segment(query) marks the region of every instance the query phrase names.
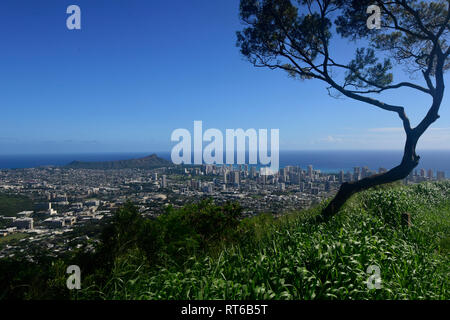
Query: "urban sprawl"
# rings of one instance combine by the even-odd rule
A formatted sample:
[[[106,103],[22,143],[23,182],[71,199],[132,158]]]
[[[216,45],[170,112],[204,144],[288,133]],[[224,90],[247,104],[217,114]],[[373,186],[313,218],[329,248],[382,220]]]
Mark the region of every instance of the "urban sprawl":
[[[179,165],[154,169],[115,169],[111,170],[77,169],[61,167],[50,167],[0,170],[0,193],[17,196],[25,196],[33,201],[33,210],[23,211],[11,216],[4,215],[0,211],[0,239],[14,238],[14,241],[0,242],[0,258],[22,255],[26,257],[33,248],[45,249],[54,256],[72,249],[92,246],[100,227],[114,212],[118,208],[128,201],[136,205],[144,216],[155,218],[165,212],[167,206],[177,207],[206,198],[211,198],[218,204],[229,201],[239,202],[243,209],[243,217],[264,213],[278,215],[307,208],[332,196],[343,182],[358,180],[377,173],[365,167],[355,167],[353,172],[325,173],[315,170],[310,164],[305,170],[297,166],[288,166],[271,175],[262,174],[256,166],[242,165],[223,165],[183,166]],[[445,179],[445,172],[421,169],[415,171],[402,182],[406,184]],[[386,172],[385,168],[379,168],[378,173]]]

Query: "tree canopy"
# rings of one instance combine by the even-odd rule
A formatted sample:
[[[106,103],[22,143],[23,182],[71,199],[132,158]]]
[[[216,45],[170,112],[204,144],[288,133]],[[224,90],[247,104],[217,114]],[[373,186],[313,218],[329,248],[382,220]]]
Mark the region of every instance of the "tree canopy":
[[[302,80],[315,79],[327,82],[330,95],[342,95],[397,114],[400,118],[407,136],[402,163],[386,173],[373,179],[342,186],[354,192],[376,185],[401,179],[408,175],[418,163],[420,158],[415,151],[418,140],[431,124],[439,118],[439,110],[444,94],[444,72],[450,68],[450,24],[450,0],[420,1],[416,0],[240,0],[240,17],[245,26],[242,30],[237,32],[237,45],[242,53],[254,66],[285,70],[293,78]],[[413,128],[405,111],[406,106],[390,104],[376,97],[386,91],[401,88],[409,88],[432,97],[432,102],[425,117]],[[338,61],[331,43],[336,36],[355,42],[358,47],[350,61]],[[412,74],[421,81],[416,80],[395,82],[393,65],[401,65],[407,74]],[[379,28],[369,28],[368,21],[375,8],[380,12],[379,21]]]

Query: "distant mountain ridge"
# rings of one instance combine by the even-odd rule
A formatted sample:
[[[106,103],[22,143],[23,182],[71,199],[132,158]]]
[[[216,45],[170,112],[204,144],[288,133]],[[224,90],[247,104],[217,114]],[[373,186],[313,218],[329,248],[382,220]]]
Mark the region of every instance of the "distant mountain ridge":
[[[173,166],[172,162],[165,159],[159,157],[155,154],[153,154],[142,158],[125,160],[105,161],[88,162],[80,161],[74,161],[65,166],[66,168],[81,169],[130,169],[134,168],[141,169],[152,169],[156,168],[163,167]]]

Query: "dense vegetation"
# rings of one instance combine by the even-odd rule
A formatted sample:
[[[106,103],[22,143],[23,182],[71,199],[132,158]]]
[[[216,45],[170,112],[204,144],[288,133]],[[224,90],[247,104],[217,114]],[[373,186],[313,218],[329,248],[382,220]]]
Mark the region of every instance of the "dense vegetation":
[[[0,192],[0,215],[9,216],[15,216],[19,212],[29,210],[33,210],[33,204],[32,200],[24,196],[19,195],[15,195],[1,194]]]
[[[167,213],[154,220],[143,219],[134,205],[128,204],[122,208],[104,231],[94,253],[80,251],[64,260],[52,261],[39,276],[35,284],[24,290],[18,277],[13,283],[2,280],[9,292],[4,296],[28,298],[117,299],[449,299],[450,199],[450,182],[426,183],[408,187],[397,185],[367,191],[352,198],[336,217],[326,223],[316,223],[316,218],[324,204],[312,209],[286,215],[278,219],[265,215],[239,220],[241,210],[237,204],[217,206],[209,200],[189,205],[177,210],[169,208]],[[68,264],[78,264],[82,271],[82,290],[65,290],[65,269]],[[368,290],[367,285],[369,265],[380,266],[382,288]],[[404,212],[410,213],[412,226],[404,221]],[[31,283],[34,278],[25,272],[23,265],[21,271]],[[35,288],[45,283],[42,292]],[[21,288],[20,294],[14,287]]]

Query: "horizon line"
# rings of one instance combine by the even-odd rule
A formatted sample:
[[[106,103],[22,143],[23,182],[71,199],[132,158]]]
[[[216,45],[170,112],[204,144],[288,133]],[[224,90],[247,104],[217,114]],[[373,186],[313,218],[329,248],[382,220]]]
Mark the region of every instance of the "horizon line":
[[[88,155],[97,154],[145,154],[150,155],[155,154],[157,155],[161,153],[169,154],[172,152],[169,150],[160,150],[158,151],[99,151],[95,152],[89,151],[59,152],[42,152],[36,153],[32,152],[28,153],[0,153],[0,156],[27,156],[52,155],[77,155],[84,154]],[[403,149],[280,149],[279,152],[403,152]],[[450,152],[450,148],[448,149],[420,149],[416,150],[417,153],[422,152]],[[249,150],[244,151],[248,152]]]

